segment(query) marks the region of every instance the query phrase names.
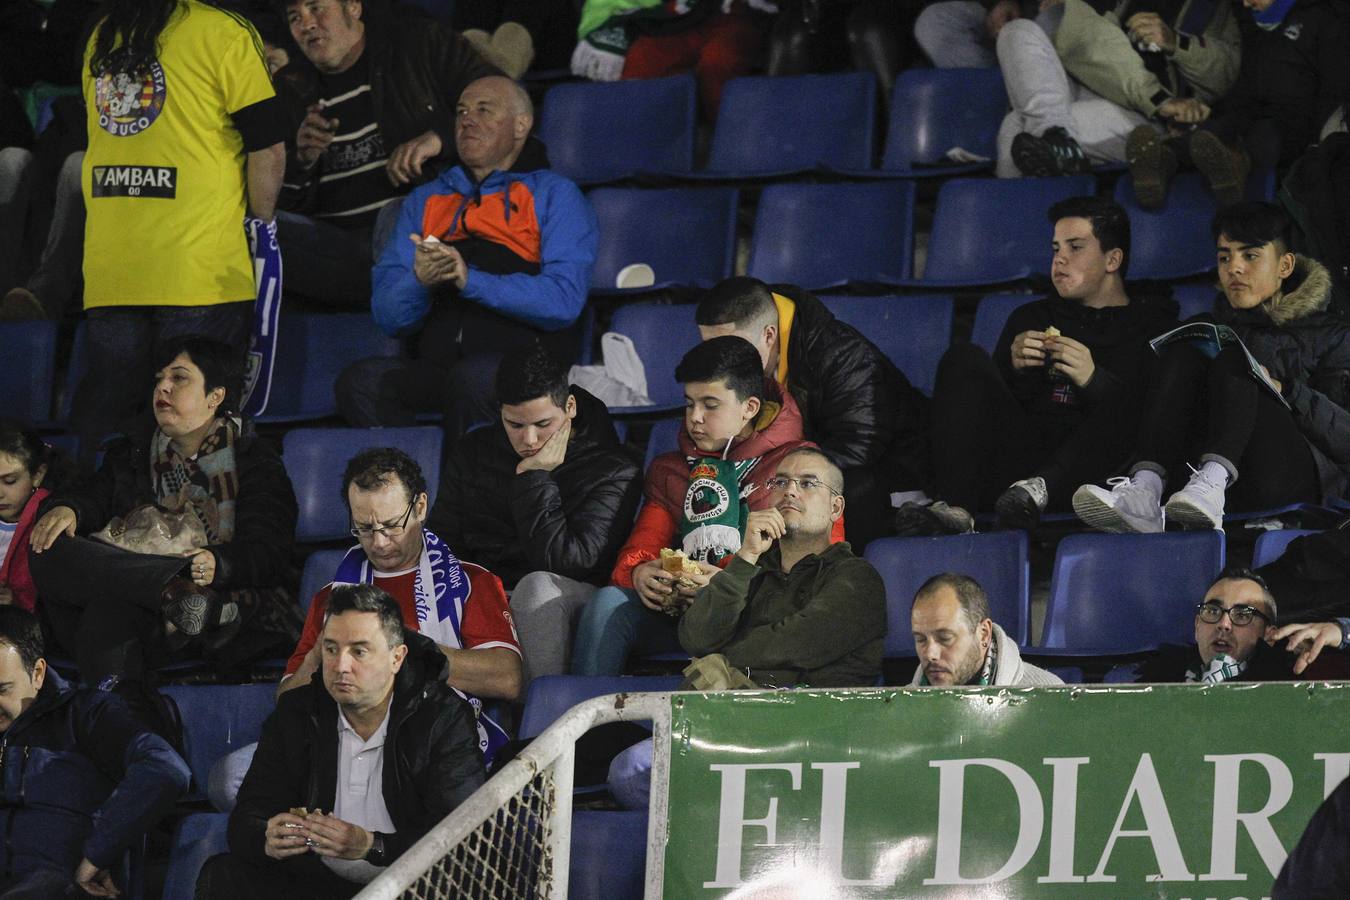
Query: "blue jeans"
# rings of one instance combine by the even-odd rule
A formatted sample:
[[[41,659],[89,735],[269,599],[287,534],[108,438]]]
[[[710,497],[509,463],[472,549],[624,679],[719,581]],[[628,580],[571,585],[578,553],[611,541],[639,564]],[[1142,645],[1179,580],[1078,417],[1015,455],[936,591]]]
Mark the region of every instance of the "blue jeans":
[[[622,675],[630,652],[645,654],[681,652],[675,619],[651,610],[644,606],[633,589],[610,586],[599,590],[583,610],[574,642],[571,669],[574,675]]]

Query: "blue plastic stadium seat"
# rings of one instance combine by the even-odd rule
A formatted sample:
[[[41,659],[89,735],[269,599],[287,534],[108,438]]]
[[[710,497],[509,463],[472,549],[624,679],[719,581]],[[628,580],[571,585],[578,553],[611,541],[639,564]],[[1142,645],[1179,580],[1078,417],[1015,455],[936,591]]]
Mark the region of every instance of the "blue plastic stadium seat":
[[[678,284],[696,284],[707,286],[732,275],[735,260],[737,191],[731,188],[710,187],[657,190],[602,188],[588,194],[599,221],[599,249],[591,280],[591,290],[596,293],[626,293],[615,286],[618,273],[629,264],[644,263],[652,267],[655,278],[653,286],[634,290],[643,291]]]
[[[1218,290],[1214,284],[1199,283],[1195,284],[1174,285],[1172,289],[1173,297],[1179,305],[1179,319],[1184,320],[1203,313],[1210,313],[1214,308]]]
[[[678,449],[678,435],[685,425],[682,416],[681,418],[661,420],[653,425],[645,452],[644,467],[644,473],[648,470],[657,455]]]
[[[848,72],[831,74],[773,77],[743,77],[730,80],[724,88],[707,169],[698,175],[731,178],[776,176],[823,169],[847,170],[871,168],[875,126],[876,84],[872,73]]]
[[[275,707],[275,684],[262,682],[236,685],[169,685],[161,690],[174,700],[179,710],[184,730],[185,758],[193,777],[195,796],[204,795],[211,767],[222,757],[244,746],[258,741],[264,721]]]
[[[954,536],[876,539],[867,545],[864,556],[877,570],[885,583],[887,598],[888,633],[885,642],[885,656],[890,657],[914,657],[910,614],[915,593],[928,578],[944,572],[967,574],[981,584],[988,596],[994,620],[1019,644],[1025,646],[1030,622],[1028,544],[1024,531],[1004,531]]]
[[[644,366],[649,397],[655,402],[651,407],[611,408],[611,412],[652,413],[684,407],[683,387],[674,380],[674,371],[681,357],[701,341],[694,317],[695,304],[630,303],[615,309],[609,330],[630,337]]]
[[[950,343],[954,305],[951,296],[931,295],[859,297],[822,296],[822,300],[836,317],[854,327],[875,344],[906,376],[913,385],[931,397],[934,388],[938,364]]]
[[[340,493],[342,474],[349,459],[359,451],[377,447],[398,447],[417,461],[427,481],[430,503],[438,486],[441,455],[442,431],[437,427],[420,426],[392,428],[297,428],[288,432],[283,439],[283,462],[292,483],[300,508],[295,537],[298,542],[317,542],[349,538],[350,516]]]
[[[1282,556],[1291,542],[1297,538],[1318,532],[1310,529],[1281,529],[1262,533],[1257,540],[1253,551],[1252,568],[1258,568],[1273,562]]]
[[[1036,295],[1021,293],[1000,293],[986,296],[980,299],[976,312],[970,341],[992,355],[1009,317],[1014,310],[1037,299]]]
[[[1153,649],[1163,643],[1190,641],[1194,607],[1223,566],[1225,555],[1224,533],[1214,530],[1144,535],[1076,534],[1066,537],[1059,545],[1053,569],[1042,640],[1034,652],[1039,655],[1113,655]]]
[[[568,894],[569,900],[640,900],[644,891],[648,820],[646,810],[576,810],[573,815]]]
[[[337,567],[348,550],[340,549],[323,549],[315,551],[306,558],[300,582],[299,604],[303,613],[307,613],[315,594],[322,588],[333,580]]]
[[[994,161],[997,155],[996,136],[1009,104],[999,67],[977,69],[909,69],[900,73],[894,87],[884,155],[878,174],[924,177],[941,176],[989,168],[993,163],[956,164],[943,161],[947,152],[956,146]]]
[[[57,327],[54,321],[0,322],[0,347],[5,348],[0,355],[0,407],[4,416],[35,425],[47,422],[51,416]]]
[[[338,414],[334,386],[339,375],[349,364],[369,356],[399,356],[401,342],[386,335],[375,327],[369,315],[361,313],[282,314],[278,326],[278,346],[273,378],[267,407],[258,420],[262,422],[289,422],[318,419]]]
[[[1188,172],[1177,175],[1171,183],[1164,206],[1155,210],[1144,209],[1135,202],[1132,177],[1127,174],[1116,184],[1115,199],[1127,212],[1131,226],[1131,250],[1128,273],[1131,279],[1174,279],[1199,274],[1215,268],[1215,245],[1210,233],[1210,224],[1216,209],[1214,197],[1200,173]]]
[[[197,878],[204,863],[212,856],[229,852],[227,830],[229,813],[193,813],[182,819],[175,831],[162,896],[163,900],[193,900]]]
[[[519,732],[521,739],[536,736],[574,706],[591,698],[619,693],[675,691],[682,682],[681,676],[599,676],[550,675],[533,678],[528,687]]]
[[[696,101],[694,76],[688,74],[665,78],[598,83],[576,82],[556,85],[548,91],[541,109],[537,134],[547,147],[552,170],[582,184],[597,184],[648,172],[688,173],[693,167]]]
[[[1023,279],[1034,273],[1048,273],[1052,257],[1052,227],[1046,216],[1051,205],[1067,197],[1093,195],[1096,183],[1091,175],[1055,178],[977,179],[954,179],[943,184],[938,193],[925,270],[919,286],[969,286],[990,285]]]
[[[906,180],[855,184],[775,184],[764,189],[758,203],[747,273],[768,283],[789,283],[815,291],[857,283],[899,283],[912,276],[914,185]]]

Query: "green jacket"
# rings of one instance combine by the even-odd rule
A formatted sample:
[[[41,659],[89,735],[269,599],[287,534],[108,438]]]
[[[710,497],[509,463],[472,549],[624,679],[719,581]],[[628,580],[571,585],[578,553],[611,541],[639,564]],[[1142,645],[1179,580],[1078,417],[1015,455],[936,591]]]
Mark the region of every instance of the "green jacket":
[[[738,556],[700,591],[679,623],[679,641],[693,657],[721,652],[735,668],[748,669],[749,677],[764,686],[790,687],[800,685],[814,687],[871,686],[880,673],[884,637],[887,631],[886,598],[882,579],[870,563],[853,555],[848,544],[841,542],[799,561],[789,573],[782,573],[780,549],[775,543],[753,566]]]
[[[1175,96],[1192,96],[1211,104],[1235,83],[1240,66],[1240,39],[1238,23],[1230,4],[1221,1],[1214,4],[1214,11],[1201,35],[1186,35],[1178,30],[1192,4],[1186,3],[1170,26],[1178,32],[1178,49],[1169,56],[1168,77],[1164,82],[1146,68],[1121,23],[1132,15],[1131,0],[1124,0],[1112,11],[1100,15],[1084,0],[1064,0],[1064,16],[1052,40],[1066,71],[1093,92],[1116,104],[1152,117],[1161,103]]]

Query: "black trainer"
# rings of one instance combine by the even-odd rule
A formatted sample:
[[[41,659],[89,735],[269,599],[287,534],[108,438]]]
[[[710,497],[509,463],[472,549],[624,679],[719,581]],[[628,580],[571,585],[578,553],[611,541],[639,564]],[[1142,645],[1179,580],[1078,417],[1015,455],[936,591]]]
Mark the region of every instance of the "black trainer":
[[[1091,164],[1078,142],[1062,127],[1057,126],[1048,129],[1039,137],[1027,132],[1020,133],[1013,140],[1011,152],[1014,163],[1022,174],[1031,177],[1048,177],[1085,174],[1091,174]]]

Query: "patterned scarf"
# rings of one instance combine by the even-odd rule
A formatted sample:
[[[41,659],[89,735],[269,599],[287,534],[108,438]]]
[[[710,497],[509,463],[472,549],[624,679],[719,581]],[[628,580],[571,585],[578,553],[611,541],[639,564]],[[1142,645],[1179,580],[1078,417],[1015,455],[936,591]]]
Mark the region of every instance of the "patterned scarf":
[[[441,645],[454,649],[463,649],[461,629],[465,607],[471,597],[472,585],[469,576],[446,544],[431,531],[423,529],[423,544],[414,581],[414,599],[419,632]],[[509,739],[505,730],[489,716],[481,700],[455,688],[456,693],[469,702],[475,714],[479,739],[479,748],[486,766],[490,766],[495,754]],[[333,584],[353,584],[372,583],[376,573],[361,547],[357,545],[349,550],[337,567]]]
[[[1207,667],[1188,670],[1185,675],[1185,682],[1192,683],[1217,684],[1225,681],[1234,680],[1246,670],[1248,664],[1244,661],[1240,662],[1225,654],[1218,654],[1212,659]]]
[[[228,543],[234,536],[235,506],[240,487],[234,446],[242,427],[239,419],[222,417],[217,419],[195,456],[185,459],[174,448],[170,437],[157,428],[151,442],[151,476],[157,503],[163,509],[174,512],[190,509],[203,525],[210,543]]]

